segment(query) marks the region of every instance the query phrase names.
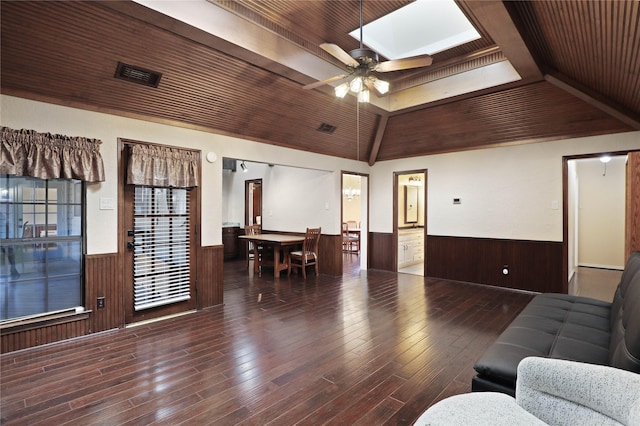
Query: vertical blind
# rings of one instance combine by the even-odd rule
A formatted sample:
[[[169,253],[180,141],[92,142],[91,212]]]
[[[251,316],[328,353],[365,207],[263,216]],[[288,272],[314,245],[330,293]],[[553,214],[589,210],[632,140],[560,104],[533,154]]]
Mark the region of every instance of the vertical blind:
[[[190,299],[190,257],[189,189],[179,188],[167,188],[136,186],[134,196],[134,310],[138,311]]]

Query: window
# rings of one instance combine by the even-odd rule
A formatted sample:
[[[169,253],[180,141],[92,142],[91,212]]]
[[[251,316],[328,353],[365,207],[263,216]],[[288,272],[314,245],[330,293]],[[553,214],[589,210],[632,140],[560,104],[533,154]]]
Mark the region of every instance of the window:
[[[189,190],[181,188],[166,188],[135,186],[134,207],[134,309],[138,311],[190,299],[190,249]]]
[[[83,203],[84,185],[80,180],[66,179],[43,179],[0,175],[0,321],[51,312],[83,305],[83,287],[82,266],[84,241],[83,234]]]

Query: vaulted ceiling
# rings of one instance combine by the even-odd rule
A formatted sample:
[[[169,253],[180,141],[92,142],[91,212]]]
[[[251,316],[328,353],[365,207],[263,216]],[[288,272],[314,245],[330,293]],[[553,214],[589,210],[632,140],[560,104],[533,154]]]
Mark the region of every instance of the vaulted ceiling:
[[[318,47],[323,42],[335,43],[348,51],[358,47],[358,42],[347,34],[359,26],[358,1],[232,0],[199,0],[211,13],[199,17],[215,31],[207,31],[131,1],[85,1],[79,2],[1,1],[1,92],[5,94],[228,135],[306,151],[369,162],[488,147],[640,130],[640,1],[480,1],[460,0],[456,2],[482,38],[436,54],[430,67],[384,74],[391,84],[391,93],[359,106],[353,97],[335,98],[331,85],[305,91],[302,86],[340,73],[341,63]],[[157,87],[144,86],[113,77],[119,62],[163,74]],[[410,3],[404,0],[364,0],[363,20],[365,24]],[[498,69],[508,63],[521,78],[505,84],[477,86],[492,80]],[[336,127],[332,134],[318,130],[323,123]],[[189,8],[199,2],[183,2],[181,7]]]

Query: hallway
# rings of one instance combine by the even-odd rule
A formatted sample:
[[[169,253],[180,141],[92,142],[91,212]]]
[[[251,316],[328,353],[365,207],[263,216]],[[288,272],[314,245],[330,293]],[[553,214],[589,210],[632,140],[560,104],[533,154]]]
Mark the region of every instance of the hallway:
[[[603,269],[586,267],[578,267],[576,272],[569,284],[569,294],[574,294],[580,296],[594,298],[608,302],[612,301],[616,289],[622,275],[622,271],[618,270]]]

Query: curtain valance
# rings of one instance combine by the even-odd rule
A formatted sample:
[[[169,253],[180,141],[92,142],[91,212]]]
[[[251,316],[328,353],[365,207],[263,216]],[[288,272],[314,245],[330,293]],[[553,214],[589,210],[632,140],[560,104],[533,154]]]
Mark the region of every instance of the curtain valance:
[[[199,159],[198,152],[169,147],[155,145],[133,144],[130,148],[130,152],[127,170],[127,184],[163,187],[193,187],[198,186],[199,168]]]
[[[14,130],[7,127],[0,127],[1,136],[0,161],[0,174],[34,177],[44,179],[52,179],[61,178],[76,179],[88,182],[100,182],[105,180],[103,162],[99,150],[100,140],[46,133],[39,133],[33,130]]]

